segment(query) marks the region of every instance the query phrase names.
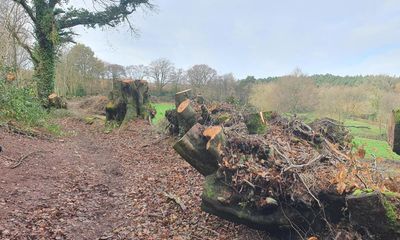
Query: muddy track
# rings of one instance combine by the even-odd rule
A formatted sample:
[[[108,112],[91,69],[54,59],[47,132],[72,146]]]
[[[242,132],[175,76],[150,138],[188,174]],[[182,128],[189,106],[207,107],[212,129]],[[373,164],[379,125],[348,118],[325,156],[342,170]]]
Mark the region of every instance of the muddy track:
[[[71,117],[59,120],[67,136],[49,140],[36,139],[10,133],[0,128],[0,142],[4,149],[0,154],[0,210],[0,239],[270,239],[264,233],[255,231],[242,226],[238,226],[202,212],[200,208],[200,197],[203,179],[173,151],[170,139],[157,133],[153,127],[144,122],[134,122],[121,131],[116,130],[111,133],[104,133],[104,125],[99,121],[89,126],[79,119]],[[179,197],[187,208],[183,211],[179,205],[167,198],[164,193],[172,193]],[[10,169],[12,162],[32,152],[16,169]]]

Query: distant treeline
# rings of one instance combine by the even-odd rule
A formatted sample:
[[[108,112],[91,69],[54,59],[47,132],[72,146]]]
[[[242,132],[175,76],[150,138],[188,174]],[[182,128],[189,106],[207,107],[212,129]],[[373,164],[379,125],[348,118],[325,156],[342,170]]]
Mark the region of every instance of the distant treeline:
[[[310,79],[314,81],[317,86],[356,86],[364,84],[380,85],[383,87],[395,87],[400,81],[400,77],[395,76],[383,75],[384,74],[378,75],[368,75],[346,76],[341,76],[330,74],[313,74],[315,75],[305,76],[305,77]],[[253,76],[249,76],[244,79],[238,81],[242,84],[267,83],[277,81],[281,79],[286,76],[274,77],[260,78],[256,78]]]

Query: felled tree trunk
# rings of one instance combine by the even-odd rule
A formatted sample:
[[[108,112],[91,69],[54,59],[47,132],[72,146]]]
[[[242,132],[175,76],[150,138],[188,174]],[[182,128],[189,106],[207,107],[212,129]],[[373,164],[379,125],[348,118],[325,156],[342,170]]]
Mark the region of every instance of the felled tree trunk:
[[[120,122],[125,123],[131,120],[139,118],[144,119],[148,119],[154,117],[156,111],[151,107],[149,94],[149,90],[147,81],[141,80],[124,80],[122,81],[118,81],[114,83],[114,90],[110,94],[110,101],[106,107],[106,117],[108,121],[114,120]]]
[[[392,149],[395,153],[400,154],[400,110],[393,110],[391,115],[389,119],[388,130],[388,142]]]
[[[177,109],[177,116],[179,127],[179,131],[180,135],[184,135],[191,128],[196,124],[197,120],[196,113],[194,109],[192,108],[190,99],[186,99],[181,103],[180,104]]]
[[[184,101],[188,99],[191,99],[192,94],[192,90],[191,89],[187,89],[187,90],[182,91],[175,94],[175,102],[176,108],[178,108],[180,104]]]
[[[223,131],[221,127],[216,127],[206,128],[200,124],[196,123],[180,140],[174,144],[173,148],[191,165],[200,173],[205,176],[215,173],[218,168],[218,162],[220,161],[222,152],[222,148],[225,144],[225,137]]]
[[[374,237],[373,239],[400,239],[400,221],[398,220],[397,211],[398,206],[391,202],[389,198],[378,192],[373,192],[371,193],[367,193],[353,194],[346,197],[346,203],[349,213],[350,219],[350,223],[356,227],[362,229],[368,229]],[[399,206],[398,200],[394,200]]]
[[[308,229],[306,228],[320,229],[322,225],[322,219],[316,219],[313,210],[304,206],[291,207],[285,206],[279,206],[279,203],[274,202],[266,211],[260,211],[254,208],[239,205],[236,199],[240,199],[240,195],[227,185],[222,182],[215,174],[206,177],[203,189],[201,209],[204,211],[222,218],[236,223],[243,224],[256,229],[266,230],[272,233],[278,233],[281,231],[288,231],[292,229],[292,224],[295,223],[299,228]]]

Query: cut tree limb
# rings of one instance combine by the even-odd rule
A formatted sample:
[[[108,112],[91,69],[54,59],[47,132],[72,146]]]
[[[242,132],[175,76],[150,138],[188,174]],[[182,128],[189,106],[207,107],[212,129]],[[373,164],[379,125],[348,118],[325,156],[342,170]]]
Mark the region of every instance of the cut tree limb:
[[[177,109],[181,103],[186,100],[191,98],[192,92],[191,88],[186,90],[182,91],[175,94],[175,103]]]
[[[208,139],[209,139],[206,145],[206,150],[212,154],[216,159],[220,160],[221,157],[223,153],[223,148],[226,144],[226,140],[225,135],[221,126],[213,126],[204,130],[203,135],[204,136]]]
[[[181,103],[178,107],[177,109],[177,113],[179,128],[180,135],[184,135],[192,126],[196,124],[197,120],[196,113],[194,109],[192,108],[190,99],[187,99]]]
[[[205,176],[209,175],[215,172],[218,168],[218,163],[220,156],[216,155],[214,150],[210,152],[207,148],[207,144],[209,141],[203,134],[205,129],[202,125],[197,123],[179,140],[175,143],[173,147],[181,157],[197,170],[200,173]]]

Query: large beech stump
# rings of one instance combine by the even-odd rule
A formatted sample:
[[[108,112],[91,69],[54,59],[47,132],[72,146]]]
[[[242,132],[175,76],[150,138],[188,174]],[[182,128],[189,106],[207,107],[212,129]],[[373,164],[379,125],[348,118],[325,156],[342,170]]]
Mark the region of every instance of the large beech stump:
[[[400,110],[393,110],[391,115],[389,119],[388,127],[388,131],[387,135],[388,139],[388,142],[392,149],[395,153],[400,154]]]
[[[115,120],[119,122],[127,122],[134,119],[138,118],[147,119],[155,117],[155,111],[152,107],[150,103],[149,89],[147,81],[141,80],[123,80],[121,81],[117,81],[113,83],[114,90],[110,94],[110,101],[106,107],[106,117],[108,121]]]
[[[350,195],[346,197],[346,201],[350,219],[350,223],[356,227],[362,229],[368,229],[375,239],[400,239],[400,221],[398,220],[397,211],[398,206],[391,202],[389,197],[377,192],[373,192],[371,193],[363,193]],[[400,205],[397,199],[393,201]]]
[[[206,128],[200,124],[196,123],[180,140],[174,144],[173,148],[177,151],[180,156],[196,169],[200,173],[205,176],[215,173],[218,168],[218,163],[221,158],[222,148],[225,144],[225,139],[223,131],[221,127]]]

